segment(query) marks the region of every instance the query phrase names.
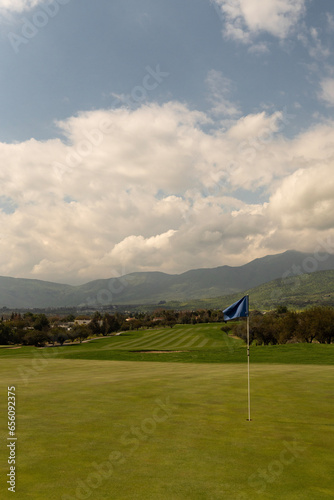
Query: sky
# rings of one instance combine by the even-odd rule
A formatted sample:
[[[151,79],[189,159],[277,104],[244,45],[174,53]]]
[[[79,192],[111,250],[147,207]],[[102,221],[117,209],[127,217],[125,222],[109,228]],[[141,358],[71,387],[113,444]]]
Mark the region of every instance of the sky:
[[[211,268],[224,265],[238,266],[260,257],[293,249],[306,252],[334,251],[334,42],[334,4],[332,0],[97,0],[0,0],[0,275],[75,284],[142,271],[159,271],[174,274],[197,268]]]

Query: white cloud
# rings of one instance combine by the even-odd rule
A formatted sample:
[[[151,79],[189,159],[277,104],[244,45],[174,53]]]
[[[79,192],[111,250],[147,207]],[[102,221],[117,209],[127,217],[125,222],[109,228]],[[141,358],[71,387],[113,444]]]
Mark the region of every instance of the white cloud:
[[[248,44],[253,42],[254,38],[262,32],[266,32],[282,40],[286,38],[297,25],[303,15],[305,8],[305,0],[213,0],[220,10],[224,25],[224,32],[226,37]],[[262,46],[262,50],[266,47]]]
[[[317,29],[313,27],[310,31],[312,41],[309,50],[310,56],[317,60],[322,59],[324,59],[330,56],[330,52],[329,48],[324,46],[321,41],[318,30]]]
[[[294,230],[306,230],[310,231],[319,230],[327,230],[334,227],[334,188],[333,165],[334,155],[330,161],[311,166],[311,167],[298,170],[284,180],[271,198],[269,206],[269,210],[275,219],[278,219],[282,227]]]
[[[320,124],[290,141],[283,136],[284,128],[293,118],[282,112],[272,114],[260,113],[239,118],[228,130],[205,132],[203,126],[210,122],[206,115],[173,102],[162,106],[148,104],[134,111],[125,109],[103,110],[80,114],[59,124],[67,140],[29,141],[17,144],[0,144],[1,171],[0,176],[0,196],[4,207],[0,212],[0,274],[68,282],[83,282],[97,278],[144,270],[179,272],[192,268],[242,264],[256,257],[292,248],[312,251],[319,236],[333,233],[334,189],[332,172],[334,161],[334,123]],[[268,198],[254,204],[243,201],[236,190],[249,192],[261,188]]]
[[[44,0],[0,0],[0,13],[11,12],[21,12],[34,8],[38,5],[42,3],[43,3]]]
[[[304,26],[304,31],[299,32],[297,38],[308,51],[311,58],[317,61],[321,62],[326,59],[330,56],[330,49],[324,45],[321,39],[321,33],[319,29],[312,27],[308,30]],[[318,66],[315,64],[316,72],[318,72]],[[310,66],[311,72],[312,70],[312,66]]]
[[[334,18],[333,14],[329,13],[326,14],[327,20],[327,28],[330,33],[332,33],[334,30]]]
[[[212,106],[211,112],[215,115],[220,115],[229,117],[233,116],[237,116],[241,114],[241,112],[237,104],[233,103],[229,98],[230,93],[231,95],[233,85],[231,80],[223,76],[221,72],[215,70],[211,70],[208,74],[206,81],[209,91],[209,95],[208,99]]]
[[[260,43],[254,43],[250,46],[249,51],[251,53],[258,54],[256,55],[261,55],[265,54],[269,52],[269,49],[266,43],[262,42],[258,42]]]
[[[172,237],[176,232],[175,230],[169,230],[167,232],[146,238],[140,235],[136,236],[133,235],[126,238],[119,243],[115,245],[109,256],[111,261],[121,261],[125,267],[132,267],[144,269],[147,268],[151,269],[155,267],[160,268],[163,262],[167,261],[171,264],[171,255],[173,251],[172,246],[170,241]]]
[[[319,94],[318,94],[320,99],[325,101],[328,105],[333,106],[334,106],[334,78],[325,78],[320,82],[321,90]]]

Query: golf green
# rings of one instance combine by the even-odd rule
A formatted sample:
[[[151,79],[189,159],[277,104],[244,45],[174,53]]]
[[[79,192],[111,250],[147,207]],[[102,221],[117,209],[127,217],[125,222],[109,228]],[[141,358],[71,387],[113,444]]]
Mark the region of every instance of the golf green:
[[[1,447],[1,498],[10,498],[6,476],[9,472],[7,438],[7,387],[15,386],[17,423],[16,442],[16,499],[21,500],[67,500],[71,499],[160,500],[251,500],[255,499],[318,500],[334,498],[334,477],[333,366],[255,363],[251,365],[251,422],[247,422],[247,363],[163,363],[26,357],[22,356],[1,358],[0,372],[1,380],[0,419]]]

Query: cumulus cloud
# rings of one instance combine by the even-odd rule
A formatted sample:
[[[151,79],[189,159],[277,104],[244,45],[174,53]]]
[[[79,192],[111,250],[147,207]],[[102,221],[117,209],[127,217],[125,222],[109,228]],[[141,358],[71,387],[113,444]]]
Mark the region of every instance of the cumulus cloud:
[[[304,169],[299,169],[291,175],[282,181],[280,186],[271,198],[268,208],[274,219],[279,221],[280,227],[296,230],[327,230],[334,227],[334,179],[332,174],[333,168],[333,155],[330,161],[320,163]]]
[[[229,128],[208,130],[211,118],[176,101],[163,105],[145,105],[135,110],[122,108],[81,113],[58,124],[64,136],[64,140],[30,141],[14,144],[0,144],[1,169],[0,178],[0,274],[75,283],[137,271],[156,270],[175,273],[192,268],[242,264],[256,257],[293,248],[312,251],[319,236],[333,234],[334,184],[330,181],[334,158],[334,123],[321,124],[291,140],[284,137],[284,128],[294,118],[282,110],[272,114],[260,113],[236,118]],[[251,204],[241,194],[261,189],[264,201]]]
[[[224,26],[224,33],[226,37],[244,43],[249,44],[253,43],[255,37],[262,32],[268,33],[282,40],[286,38],[296,26],[304,13],[305,5],[305,0],[212,0],[220,11]],[[266,50],[262,42],[261,51]]]

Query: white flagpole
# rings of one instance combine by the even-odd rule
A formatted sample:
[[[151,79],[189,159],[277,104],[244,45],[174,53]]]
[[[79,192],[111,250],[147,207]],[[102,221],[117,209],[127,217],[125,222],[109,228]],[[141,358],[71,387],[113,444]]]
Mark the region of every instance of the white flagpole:
[[[248,368],[248,419],[246,420],[251,421],[250,408],[250,356],[249,337],[249,333],[250,335],[249,328],[249,309],[248,307],[247,326],[247,348]]]

